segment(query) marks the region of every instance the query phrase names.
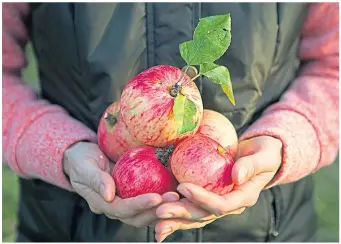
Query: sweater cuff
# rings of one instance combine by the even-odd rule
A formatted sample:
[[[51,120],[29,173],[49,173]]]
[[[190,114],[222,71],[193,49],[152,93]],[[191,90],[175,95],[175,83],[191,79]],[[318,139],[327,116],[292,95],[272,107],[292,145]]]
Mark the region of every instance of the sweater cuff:
[[[94,132],[78,121],[72,118],[67,114],[62,112],[54,113],[46,113],[32,122],[21,137],[16,147],[16,160],[18,169],[23,177],[40,179],[52,184],[70,191],[74,191],[68,179],[63,170],[63,158],[65,150],[69,148],[73,144],[79,141],[87,141],[96,142],[97,138]]]
[[[298,180],[313,172],[317,167],[320,156],[320,147],[316,133],[313,127],[304,116],[293,111],[287,110],[274,110],[264,115],[258,120],[241,136],[240,140],[248,139],[252,137],[263,136],[271,136],[281,140],[283,145],[282,152],[282,163],[279,170],[271,182],[265,188],[270,188],[276,185],[293,182]]]

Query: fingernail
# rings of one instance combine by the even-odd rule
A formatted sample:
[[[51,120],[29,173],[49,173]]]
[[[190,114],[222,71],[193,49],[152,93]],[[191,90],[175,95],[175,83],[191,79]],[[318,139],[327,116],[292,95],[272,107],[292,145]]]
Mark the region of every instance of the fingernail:
[[[178,189],[179,192],[187,198],[190,199],[192,196],[192,194],[188,189],[180,187],[182,188]]]
[[[102,183],[100,186],[100,192],[101,196],[105,199],[105,185]]]
[[[244,182],[247,175],[247,171],[245,167],[243,167],[239,170],[238,179],[239,184],[245,183]]]
[[[174,202],[174,201],[178,201],[179,199],[180,198],[176,195],[170,195],[169,197],[168,195],[167,201]]]
[[[162,197],[165,203],[166,202],[171,202],[178,201],[179,199],[179,198],[178,194],[174,193],[175,194],[167,193],[162,196]]]

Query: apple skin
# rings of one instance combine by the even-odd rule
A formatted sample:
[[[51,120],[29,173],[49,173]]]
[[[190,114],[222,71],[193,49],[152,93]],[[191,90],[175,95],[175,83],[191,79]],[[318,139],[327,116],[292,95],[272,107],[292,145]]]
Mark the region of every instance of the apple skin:
[[[114,162],[116,162],[121,155],[128,149],[132,147],[143,145],[143,144],[131,136],[125,124],[121,118],[120,113],[120,101],[116,101],[109,106],[105,111],[102,116],[100,120],[97,132],[98,144],[101,150],[105,153],[108,158]]]
[[[173,85],[178,81],[181,76],[183,77],[182,82],[178,83],[181,85],[190,80],[189,76],[185,75],[183,76],[183,72],[179,68],[166,65],[158,65],[150,68],[142,72],[129,81],[123,90],[121,97],[121,112],[122,118],[132,136],[146,145],[157,147],[164,147],[171,144],[175,144],[183,139],[192,136],[197,132],[202,118],[203,110],[202,100],[198,89],[194,82],[190,82],[181,88],[181,93],[195,104],[196,112],[191,121],[196,124],[194,129],[183,134],[179,134],[173,112],[173,108],[175,97],[172,96],[170,91]]]
[[[119,197],[124,198],[129,198],[148,193],[156,193],[161,195],[171,191],[175,192],[178,184],[170,169],[159,160],[157,155],[158,148],[147,146],[138,146],[140,147],[131,148],[122,155],[115,165],[113,171],[113,175],[112,175],[116,185],[116,192]],[[169,158],[169,155],[165,156]]]
[[[173,174],[179,183],[191,183],[202,187],[209,191],[213,192],[220,195],[224,195],[232,190],[234,185],[233,183],[231,174],[234,161],[231,155],[223,149],[221,145],[212,139],[201,134],[197,134],[181,142],[176,146],[170,160],[171,169]]]
[[[197,133],[204,135],[216,141],[235,159],[237,153],[238,147],[238,138],[237,133],[233,125],[230,120],[220,113],[212,110],[204,109],[203,113],[203,117]]]

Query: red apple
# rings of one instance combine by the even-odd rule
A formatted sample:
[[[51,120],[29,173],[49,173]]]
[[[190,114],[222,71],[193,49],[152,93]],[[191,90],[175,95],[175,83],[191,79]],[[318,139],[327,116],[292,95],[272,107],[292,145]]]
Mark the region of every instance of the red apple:
[[[234,159],[236,155],[238,147],[238,138],[237,133],[232,123],[222,114],[212,110],[205,109],[203,112],[203,117],[199,128],[197,133],[204,135],[214,140],[220,144]]]
[[[180,142],[175,149],[171,157],[171,169],[175,177],[179,183],[193,183],[219,195],[223,195],[231,191],[234,185],[232,180],[231,173],[234,161],[231,155],[226,151],[225,151],[221,145],[212,139],[201,134],[197,134],[192,137]]]
[[[129,198],[148,193],[157,193],[161,195],[167,192],[175,191],[178,184],[168,167],[168,162],[169,156],[172,151],[171,147],[164,149],[147,146],[138,146],[140,147],[131,148],[122,155],[114,166],[113,176],[116,186],[117,195],[122,198]]]
[[[121,155],[129,148],[136,146],[142,145],[143,144],[130,135],[120,115],[120,102],[118,101],[111,104],[105,111],[102,116],[99,124],[97,133],[98,139],[98,143],[100,148],[112,161],[116,162]]]
[[[130,133],[138,140],[147,145],[158,147],[164,147],[170,144],[173,144],[196,133],[201,121],[203,108],[202,100],[198,89],[194,82],[188,82],[191,79],[179,69],[175,67],[164,65],[160,65],[148,69],[139,74],[127,83],[121,96],[121,115]],[[192,101],[196,109],[194,114],[190,118],[194,126],[183,133],[179,133],[178,128],[173,112],[174,101],[179,92]],[[182,81],[178,83],[179,87],[174,84],[183,76]],[[187,82],[185,86],[182,85]]]

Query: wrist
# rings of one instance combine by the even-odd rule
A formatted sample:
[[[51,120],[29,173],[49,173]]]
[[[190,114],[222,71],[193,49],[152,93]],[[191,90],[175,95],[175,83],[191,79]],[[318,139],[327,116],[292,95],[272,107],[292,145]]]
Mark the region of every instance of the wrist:
[[[270,181],[267,185],[267,186],[271,184],[277,176],[279,173],[282,167],[283,159],[283,144],[281,140],[277,138],[272,136],[267,136],[270,137],[275,140],[273,140],[275,148],[277,148],[276,151],[278,152],[279,156],[279,160],[278,167],[274,175]]]
[[[69,177],[70,175],[70,161],[73,161],[69,159],[74,151],[77,150],[78,147],[82,147],[84,143],[92,143],[92,142],[85,140],[83,141],[78,141],[72,144],[64,151],[63,158],[63,163],[62,161],[63,166],[63,170],[65,174]]]
[[[66,176],[69,176],[70,172],[69,160],[67,159],[68,149],[64,152],[62,163],[62,165],[63,171]]]
[[[64,152],[63,156],[62,165],[64,173],[69,177],[70,175],[70,160],[69,160],[72,153],[75,149],[82,145],[85,141],[77,141],[69,146]]]
[[[281,140],[275,137],[271,137],[273,136],[270,137],[274,139],[275,147],[276,149],[277,147],[277,153],[278,151],[280,161],[278,167],[276,174],[277,174],[280,169],[282,165],[283,159],[283,144]]]

